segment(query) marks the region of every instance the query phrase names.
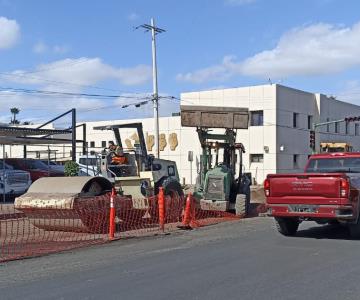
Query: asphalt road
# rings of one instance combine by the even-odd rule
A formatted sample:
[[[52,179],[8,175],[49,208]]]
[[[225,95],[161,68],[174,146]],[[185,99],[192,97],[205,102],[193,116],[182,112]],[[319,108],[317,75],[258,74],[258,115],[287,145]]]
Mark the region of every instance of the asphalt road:
[[[350,240],[346,229],[328,226],[319,226],[314,223],[302,224],[297,237],[285,238],[276,232],[272,218],[256,218],[240,221],[225,223],[191,231],[175,233],[170,235],[141,239],[124,240],[105,245],[82,249],[43,257],[11,262],[0,265],[0,299],[155,299],[159,300],[186,299],[313,299],[360,299],[360,266],[359,262],[360,248],[360,241]]]

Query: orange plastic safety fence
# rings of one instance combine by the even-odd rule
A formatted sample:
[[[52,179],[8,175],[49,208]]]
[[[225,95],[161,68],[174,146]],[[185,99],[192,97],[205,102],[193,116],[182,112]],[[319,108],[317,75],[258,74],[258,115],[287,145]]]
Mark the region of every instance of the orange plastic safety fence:
[[[31,208],[23,208],[19,211],[15,209],[13,204],[6,204],[0,205],[0,261],[4,261],[56,252],[96,244],[101,244],[113,239],[147,236],[162,233],[159,222],[159,204],[158,197],[152,197],[140,199],[116,195],[113,198],[115,213],[114,221],[115,225],[113,237],[109,236],[110,222],[110,193],[100,196],[75,198],[71,207]],[[182,224],[186,200],[176,195],[166,195],[164,199],[164,232],[176,231],[178,226]],[[190,224],[192,228],[230,220],[239,219],[234,215],[229,213],[216,211],[205,211],[193,204],[191,206]]]

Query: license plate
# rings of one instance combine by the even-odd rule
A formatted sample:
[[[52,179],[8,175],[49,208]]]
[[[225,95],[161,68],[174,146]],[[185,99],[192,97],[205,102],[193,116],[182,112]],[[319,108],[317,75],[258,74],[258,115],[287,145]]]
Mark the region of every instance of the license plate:
[[[304,213],[313,213],[317,212],[318,205],[289,205],[289,212]]]

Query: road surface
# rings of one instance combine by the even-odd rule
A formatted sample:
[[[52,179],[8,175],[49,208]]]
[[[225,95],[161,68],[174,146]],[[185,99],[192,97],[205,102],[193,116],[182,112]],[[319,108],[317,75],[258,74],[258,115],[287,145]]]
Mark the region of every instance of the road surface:
[[[275,232],[273,220],[269,218],[255,218],[246,220],[224,223],[187,232],[177,232],[170,235],[141,239],[122,240],[105,245],[87,248],[42,257],[0,264],[0,299],[155,299],[160,300],[189,299],[318,299],[360,299],[359,269],[360,241],[350,239],[346,229],[328,226],[319,226],[314,223],[301,224],[297,237],[287,238]]]

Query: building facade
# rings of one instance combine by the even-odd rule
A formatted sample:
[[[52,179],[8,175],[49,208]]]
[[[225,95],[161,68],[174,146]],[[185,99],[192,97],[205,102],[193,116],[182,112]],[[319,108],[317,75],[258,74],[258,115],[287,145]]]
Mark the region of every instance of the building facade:
[[[311,129],[314,123],[338,120],[348,116],[360,116],[360,106],[340,101],[322,94],[315,94],[275,84],[273,85],[265,85],[185,93],[181,94],[181,105],[241,107],[248,108],[250,112],[249,129],[237,131],[237,141],[244,144],[246,151],[243,162],[246,172],[251,172],[255,182],[261,183],[268,173],[281,173],[298,172],[303,169],[311,152],[309,142]],[[160,129],[160,154],[162,158],[176,161],[180,175],[186,183],[195,183],[197,172],[197,163],[200,157],[201,149],[195,128],[186,128],[181,126],[180,116],[173,117],[161,117],[159,121]],[[149,153],[154,153],[154,124],[153,119],[139,119],[135,120],[119,120],[87,122],[87,138],[89,151],[99,151],[107,146],[108,142],[115,140],[111,131],[97,131],[92,128],[96,126],[137,122],[143,122],[144,133]],[[316,137],[317,151],[321,142],[347,142],[353,146],[354,151],[360,151],[359,123],[342,123],[319,127]],[[124,147],[133,147],[137,139],[135,131],[122,131]],[[51,146],[52,150],[59,149],[59,153],[69,151],[58,146]],[[189,150],[193,153],[193,163],[188,160]],[[77,137],[82,140],[82,134],[78,131]],[[17,153],[17,150],[12,149],[11,153]]]

